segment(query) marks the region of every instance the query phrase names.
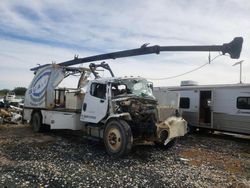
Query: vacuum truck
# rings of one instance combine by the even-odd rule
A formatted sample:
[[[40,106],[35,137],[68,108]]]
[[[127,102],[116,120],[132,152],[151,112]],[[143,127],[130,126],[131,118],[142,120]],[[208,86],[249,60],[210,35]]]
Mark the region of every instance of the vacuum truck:
[[[150,46],[144,45],[140,48],[104,54],[81,58],[76,57],[72,60],[56,64],[48,64],[37,67],[31,69],[35,75],[25,94],[24,109],[24,119],[29,121],[34,131],[38,132],[50,129],[63,129],[82,130],[84,135],[91,139],[98,139],[103,141],[105,145],[107,153],[116,156],[120,156],[129,152],[135,143],[148,141],[157,143],[167,147],[177,137],[184,136],[187,132],[187,122],[178,114],[178,106],[163,107],[158,105],[157,101],[152,93],[153,84],[144,78],[138,77],[116,77],[108,64],[104,62],[97,64],[91,62],[149,54],[153,53],[158,54],[162,51],[219,51],[223,54],[227,53],[233,58],[239,58],[241,51],[243,39],[237,36],[232,42],[221,45],[197,46]],[[58,86],[66,77],[80,75],[77,88],[59,88]],[[110,71],[111,77],[101,77],[98,73],[99,67]],[[71,67],[75,65],[83,63],[90,63],[88,68]],[[94,75],[94,79],[90,79],[90,75]]]

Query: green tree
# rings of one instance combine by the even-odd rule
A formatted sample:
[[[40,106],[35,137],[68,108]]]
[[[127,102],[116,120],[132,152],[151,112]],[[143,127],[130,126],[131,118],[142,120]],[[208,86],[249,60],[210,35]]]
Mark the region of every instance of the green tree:
[[[13,92],[14,91],[16,95],[24,96],[27,89],[24,87],[18,87],[14,88]]]
[[[0,90],[0,96],[4,96],[11,90],[7,89],[4,89]]]

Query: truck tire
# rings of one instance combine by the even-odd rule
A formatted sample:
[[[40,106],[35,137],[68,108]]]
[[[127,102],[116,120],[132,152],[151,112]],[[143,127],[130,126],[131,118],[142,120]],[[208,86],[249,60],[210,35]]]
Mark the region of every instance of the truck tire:
[[[34,132],[41,132],[42,130],[42,118],[40,114],[41,113],[36,112],[32,115],[32,119],[31,122],[32,128]]]
[[[123,120],[112,120],[107,123],[104,133],[104,143],[108,154],[114,156],[121,156],[127,153],[131,150],[133,141],[133,137],[132,134],[131,129],[127,122]]]

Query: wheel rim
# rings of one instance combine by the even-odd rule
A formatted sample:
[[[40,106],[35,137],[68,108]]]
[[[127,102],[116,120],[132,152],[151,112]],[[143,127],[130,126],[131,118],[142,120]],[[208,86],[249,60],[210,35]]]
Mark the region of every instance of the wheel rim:
[[[122,142],[121,134],[118,128],[111,128],[108,132],[107,143],[109,147],[112,151],[117,151],[121,148]]]

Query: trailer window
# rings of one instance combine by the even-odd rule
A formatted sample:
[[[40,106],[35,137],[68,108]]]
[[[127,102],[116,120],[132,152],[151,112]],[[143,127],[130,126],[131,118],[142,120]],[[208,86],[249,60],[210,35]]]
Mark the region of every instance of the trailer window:
[[[91,89],[90,93],[92,96],[104,99],[106,98],[106,85],[104,84],[94,83],[91,85]]]
[[[180,99],[180,103],[179,107],[182,108],[188,109],[190,106],[190,99],[186,97],[181,97]]]
[[[250,97],[238,97],[237,100],[237,108],[240,109],[250,109]]]

